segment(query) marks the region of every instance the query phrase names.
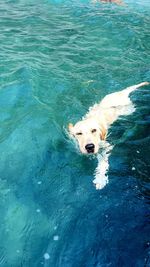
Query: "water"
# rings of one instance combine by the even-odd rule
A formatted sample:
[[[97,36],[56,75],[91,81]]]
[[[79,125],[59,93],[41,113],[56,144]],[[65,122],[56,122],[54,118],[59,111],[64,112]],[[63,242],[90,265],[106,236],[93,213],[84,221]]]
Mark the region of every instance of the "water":
[[[96,191],[92,183],[94,170],[97,164],[96,160],[80,155],[66,134],[66,129],[69,122],[74,123],[82,117],[92,105],[108,93],[113,92],[142,81],[150,80],[149,35],[150,22],[149,18],[150,6],[149,1],[127,1],[128,7],[118,7],[114,5],[94,4],[90,1],[40,0],[1,0],[0,5],[0,118],[1,125],[0,138],[1,163],[0,168],[0,241],[0,266],[5,267],[111,267],[123,266],[128,267],[150,267],[150,161],[150,110],[149,106],[150,96],[148,86],[134,93],[132,98],[137,108],[135,113],[130,116],[119,119],[110,129],[109,142],[116,145],[110,157],[109,184],[102,190]]]

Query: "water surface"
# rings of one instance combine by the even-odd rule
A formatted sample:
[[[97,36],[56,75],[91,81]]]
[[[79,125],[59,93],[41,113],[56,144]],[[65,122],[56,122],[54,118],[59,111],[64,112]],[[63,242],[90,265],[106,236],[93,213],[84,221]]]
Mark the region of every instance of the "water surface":
[[[1,124],[0,137],[1,162],[0,167],[0,241],[0,266],[5,267],[118,267],[144,267],[150,266],[150,165],[150,109],[149,104],[150,100],[149,87],[142,88],[131,96],[137,108],[135,113],[130,116],[119,119],[110,129],[109,142],[116,145],[110,158],[109,183],[103,190],[96,191],[92,183],[97,160],[80,155],[66,134],[65,130],[69,122],[75,123],[87,112],[88,108],[107,94],[124,88],[142,81],[150,80],[149,34],[150,22],[149,18],[150,8],[149,1],[126,1],[128,7],[118,7],[114,5],[94,4],[89,1],[45,0],[13,0],[7,1],[1,0],[0,5],[0,120]]]

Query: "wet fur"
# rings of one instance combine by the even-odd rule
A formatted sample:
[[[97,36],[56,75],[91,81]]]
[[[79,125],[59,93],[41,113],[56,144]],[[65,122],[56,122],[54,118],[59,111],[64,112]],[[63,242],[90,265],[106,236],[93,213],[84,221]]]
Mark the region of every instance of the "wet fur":
[[[108,161],[109,155],[113,147],[106,141],[108,130],[112,123],[117,120],[120,115],[128,115],[134,112],[135,108],[129,96],[131,92],[141,87],[149,84],[148,82],[145,82],[129,87],[121,91],[106,95],[100,103],[95,105],[89,109],[89,112],[83,117],[81,121],[77,122],[74,126],[70,123],[68,127],[70,133],[72,137],[76,139],[81,153],[85,154],[89,154],[89,151],[87,151],[86,146],[88,144],[94,144],[94,149],[91,154],[97,154],[101,146],[103,149],[103,153],[97,156],[98,160],[98,166],[95,172],[95,178],[93,182],[96,184],[97,189],[103,188],[108,181],[108,177],[107,177],[106,173],[108,169]]]

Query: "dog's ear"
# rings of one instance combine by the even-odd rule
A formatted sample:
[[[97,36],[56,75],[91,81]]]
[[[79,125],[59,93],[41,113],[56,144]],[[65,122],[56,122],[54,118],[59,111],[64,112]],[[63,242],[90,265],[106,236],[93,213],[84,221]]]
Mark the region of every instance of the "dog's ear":
[[[101,127],[100,134],[100,136],[101,140],[105,140],[106,138],[107,132],[105,128],[103,127]]]
[[[73,125],[74,124],[70,123],[68,125],[68,129],[70,133],[72,133]]]

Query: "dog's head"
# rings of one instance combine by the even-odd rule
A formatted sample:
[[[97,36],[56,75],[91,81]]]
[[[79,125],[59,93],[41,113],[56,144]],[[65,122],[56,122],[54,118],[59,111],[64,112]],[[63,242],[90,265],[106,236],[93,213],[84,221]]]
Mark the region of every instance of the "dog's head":
[[[102,127],[100,127],[97,121],[90,118],[86,118],[88,119],[83,119],[83,120],[78,122],[73,126],[74,125],[70,123],[68,126],[70,134],[77,140],[81,153],[86,154],[95,154],[98,152],[100,145],[101,140],[104,140],[106,136],[106,130]]]

